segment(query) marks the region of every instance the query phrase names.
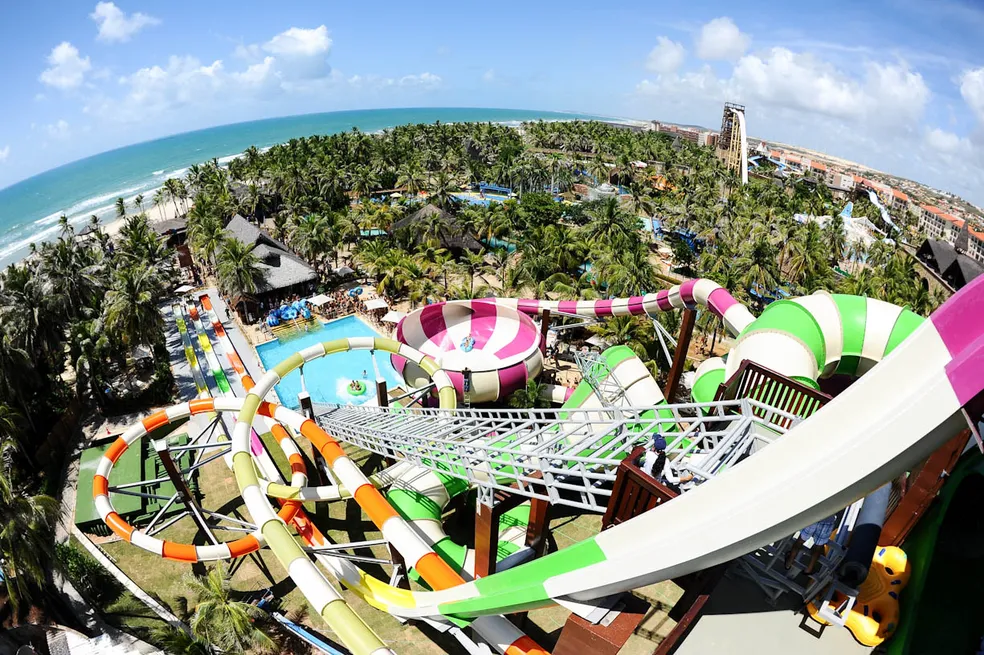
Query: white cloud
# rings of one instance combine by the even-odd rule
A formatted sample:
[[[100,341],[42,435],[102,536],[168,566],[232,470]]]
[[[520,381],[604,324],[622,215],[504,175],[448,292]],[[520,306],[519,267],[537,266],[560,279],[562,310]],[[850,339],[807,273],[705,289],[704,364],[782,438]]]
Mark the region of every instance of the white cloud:
[[[984,126],[984,66],[977,69],[966,71],[959,78],[961,94],[967,104],[975,114],[979,122]]]
[[[69,125],[64,119],[60,119],[55,123],[49,124],[45,126],[45,131],[50,138],[61,140],[66,139],[70,136]]]
[[[322,25],[317,28],[308,29],[293,27],[275,36],[263,45],[264,50],[276,55],[301,56],[327,55],[333,42],[328,36],[326,25]]]
[[[42,83],[62,90],[75,88],[81,85],[84,80],[85,75],[91,68],[89,57],[80,57],[78,49],[69,42],[65,41],[54,48],[47,58],[49,67],[42,72],[39,78]]]
[[[405,76],[399,79],[398,85],[405,87],[414,87],[428,89],[436,88],[443,82],[440,76],[427,72],[417,75],[414,74]]]
[[[931,149],[943,153],[969,153],[972,148],[969,138],[961,137],[954,133],[943,130],[939,128],[934,128],[926,133],[925,138],[925,143]]]
[[[482,77],[483,81],[488,82],[494,82],[496,79],[496,74],[495,70],[490,68],[490,69],[486,70]]]
[[[159,24],[160,20],[152,16],[138,12],[128,16],[112,2],[99,2],[89,17],[99,25],[97,39],[108,42],[124,42],[128,41],[143,28]]]
[[[0,164],[8,159],[10,152],[10,146],[8,145],[0,149]]]
[[[683,63],[685,56],[685,50],[682,44],[673,41],[664,36],[659,36],[657,45],[649,53],[646,64],[646,69],[662,74],[675,72]]]
[[[721,17],[711,20],[702,27],[696,42],[696,51],[699,58],[706,60],[719,60],[732,61],[738,59],[748,48],[751,40],[749,36],[741,32],[731,19],[727,17]]]

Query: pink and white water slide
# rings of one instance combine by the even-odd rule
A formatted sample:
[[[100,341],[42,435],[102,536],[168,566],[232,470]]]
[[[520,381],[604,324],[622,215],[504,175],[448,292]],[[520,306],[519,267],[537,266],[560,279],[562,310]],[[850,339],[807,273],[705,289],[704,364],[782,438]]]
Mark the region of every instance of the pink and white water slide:
[[[494,299],[489,298],[433,304],[407,315],[397,326],[397,340],[433,357],[450,376],[460,398],[464,399],[464,371],[469,371],[470,388],[467,400],[473,403],[491,402],[505,397],[540,374],[542,367],[541,337],[538,329],[530,317]],[[393,355],[393,364],[411,386],[421,386],[430,382],[428,377],[417,365]]]

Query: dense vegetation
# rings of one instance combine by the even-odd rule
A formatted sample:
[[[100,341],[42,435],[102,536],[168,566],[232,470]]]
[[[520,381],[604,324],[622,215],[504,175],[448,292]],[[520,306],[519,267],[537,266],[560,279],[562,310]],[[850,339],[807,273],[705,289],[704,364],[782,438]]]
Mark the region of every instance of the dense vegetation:
[[[596,122],[526,123],[522,132],[490,124],[409,125],[372,135],[356,132],[296,139],[263,152],[251,148],[224,171],[213,162],[192,168],[187,179],[194,205],[189,216],[190,244],[207,270],[219,270],[219,282],[231,295],[248,294],[255,288],[255,261],[224,240],[222,225],[235,212],[272,221],[274,234],[313,264],[328,283],[332,267],[345,258],[376,279],[380,292],[417,304],[429,300],[501,294],[579,298],[632,294],[663,288],[648,242],[638,231],[651,216],[661,221],[664,229],[697,236],[696,250],[678,239],[671,241],[679,274],[710,276],[750,303],[759,295],[807,293],[822,288],[869,295],[926,313],[939,303],[916,273],[915,261],[890,242],[877,242],[870,250],[847,241],[839,214],[843,204],[834,202],[824,184],[811,178],[755,179],[742,188],[711,150],[655,132],[635,132]],[[428,192],[427,201],[453,214],[454,234],[470,234],[491,245],[481,254],[448,246],[448,221],[436,213],[403,230],[390,230],[393,224],[419,208],[418,191]],[[519,192],[520,198],[483,206],[464,204],[454,197],[463,185],[482,181],[508,186]],[[622,198],[577,204],[553,202],[555,193],[571,200],[574,184],[607,182],[623,187]],[[855,214],[880,219],[866,197],[855,198]],[[797,213],[835,216],[824,226],[791,218]],[[368,239],[371,230],[387,232]],[[850,277],[834,271],[845,267]]]
[[[61,237],[33,251],[31,258],[0,273],[0,321],[4,327],[0,347],[0,566],[9,600],[15,608],[37,596],[50,571],[55,501],[44,493],[57,478],[57,469],[44,476],[36,457],[54,423],[76,399],[118,411],[137,404],[145,405],[170,398],[172,381],[164,344],[163,323],[157,304],[171,288],[172,257],[142,213],[129,217],[114,247],[94,219],[85,236],[78,236],[63,216]],[[150,365],[139,371],[134,355],[141,347],[150,359]],[[57,457],[48,456],[53,466],[61,465]]]

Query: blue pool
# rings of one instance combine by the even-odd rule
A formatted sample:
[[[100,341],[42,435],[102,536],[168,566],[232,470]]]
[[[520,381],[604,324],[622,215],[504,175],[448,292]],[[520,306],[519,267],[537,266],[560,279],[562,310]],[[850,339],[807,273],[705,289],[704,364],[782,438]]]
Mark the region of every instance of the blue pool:
[[[374,369],[369,351],[353,351],[326,356],[308,363],[304,367],[306,387],[314,403],[363,404],[376,397]],[[283,342],[276,340],[257,346],[257,351],[264,367],[268,370],[290,355],[316,343],[346,337],[366,336],[377,337],[382,336],[354,315],[330,322],[320,329],[300,337]],[[299,372],[295,370],[282,380],[275,388],[282,404],[296,409],[299,405],[297,397],[301,389]],[[403,380],[392,366],[388,354],[378,352],[375,358],[380,372],[390,389],[403,384]],[[360,396],[352,396],[347,391],[348,384],[354,379],[361,380],[363,370],[367,375],[367,392]]]

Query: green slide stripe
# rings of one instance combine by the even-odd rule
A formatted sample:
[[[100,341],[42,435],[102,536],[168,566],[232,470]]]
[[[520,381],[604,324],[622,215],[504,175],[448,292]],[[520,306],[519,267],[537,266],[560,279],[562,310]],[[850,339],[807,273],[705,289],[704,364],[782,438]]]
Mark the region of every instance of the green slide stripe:
[[[543,585],[548,579],[604,561],[604,553],[592,537],[544,557],[486,578],[480,578],[473,583],[480,595],[475,598],[449,602],[438,606],[442,614],[461,618],[493,610],[497,613],[509,613],[535,607],[550,599]]]
[[[765,330],[783,332],[795,337],[804,343],[813,353],[819,369],[823,368],[826,358],[826,351],[824,338],[819,325],[811,313],[803,306],[789,300],[779,300],[768,305],[758,319],[749,324],[740,334],[739,338],[749,333]]]
[[[924,318],[907,309],[903,309],[896,322],[891,333],[885,349],[884,355],[888,354],[923,323]]]
[[[843,332],[843,348],[841,360],[836,371],[837,374],[847,374],[852,376],[856,374],[864,341],[866,326],[867,301],[864,297],[838,294],[834,294],[832,297],[838,308]]]
[[[700,403],[713,401],[718,388],[725,381],[725,368],[709,370],[695,380],[693,387],[691,391],[693,400]]]
[[[220,391],[224,394],[231,393],[231,387],[223,369],[221,367],[217,369],[213,370],[213,375]]]

